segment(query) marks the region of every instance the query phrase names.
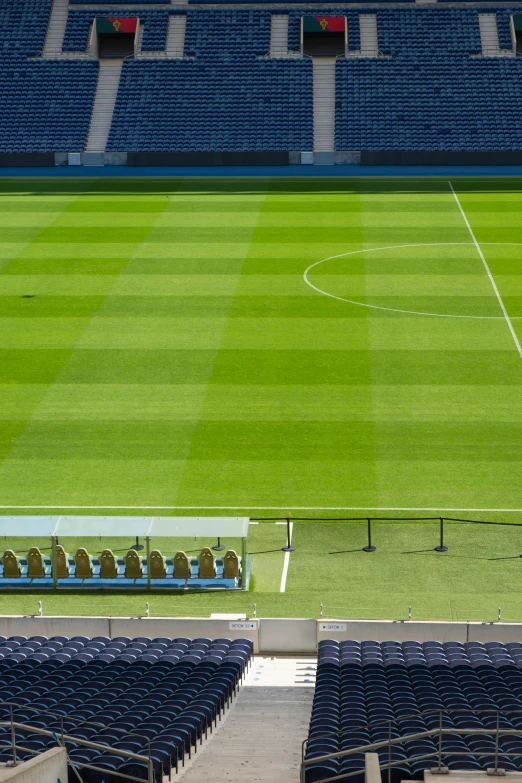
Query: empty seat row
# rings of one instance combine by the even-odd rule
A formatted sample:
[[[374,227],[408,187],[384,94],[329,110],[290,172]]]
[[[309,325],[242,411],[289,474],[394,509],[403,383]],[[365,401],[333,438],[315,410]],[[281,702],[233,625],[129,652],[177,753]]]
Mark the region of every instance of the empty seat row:
[[[36,56],[41,53],[44,42],[52,5],[52,0],[0,0],[0,58],[9,57],[15,58]]]
[[[18,751],[18,760],[26,760],[56,744],[54,739],[38,733],[37,729],[66,732],[69,759],[81,768],[85,764],[100,770],[84,769],[85,779],[92,783],[111,780],[111,773],[116,771],[147,781],[147,765],[118,755],[117,750],[124,750],[147,756],[150,748],[155,780],[161,781],[212,729],[235,694],[252,657],[252,642],[247,639],[168,638],[126,637],[34,637],[13,636],[9,639],[0,636],[0,672],[3,700],[14,706],[14,719],[28,728],[16,732],[23,750]],[[0,728],[0,745],[7,745],[11,729],[7,725]],[[11,708],[4,704],[0,706],[0,720],[9,720]],[[10,751],[0,750],[0,762],[11,761]],[[82,740],[105,746],[105,750],[87,747]],[[69,780],[77,779],[69,767]]]
[[[376,749],[383,767],[392,760],[390,779],[395,783],[405,779],[423,779],[425,770],[437,765],[439,736],[417,737],[424,732],[443,728],[453,733],[443,733],[440,743],[443,765],[451,770],[485,770],[493,767],[496,741],[493,735],[498,722],[499,728],[521,733],[500,735],[499,742],[500,755],[499,766],[510,771],[522,771],[522,643],[441,642],[397,641],[342,641],[326,640],[320,642],[315,692],[306,751],[307,760],[344,750],[350,754],[329,761],[311,763],[306,773],[308,783],[339,774],[355,773],[356,783],[364,782],[364,753],[357,749],[392,738],[398,741],[391,746]]]
[[[214,62],[211,67],[203,60],[174,61],[129,61],[124,64],[107,148],[112,151],[213,150],[268,150],[311,149],[313,144],[312,70],[311,61],[274,60],[243,61],[238,63]]]
[[[0,61],[0,152],[39,152],[82,151],[85,147],[96,86],[98,67],[98,62],[30,60],[24,62]]]
[[[517,58],[475,58],[456,56],[444,58],[348,60],[338,61],[336,68],[336,150],[522,150],[522,125],[518,97],[522,97],[522,62]]]

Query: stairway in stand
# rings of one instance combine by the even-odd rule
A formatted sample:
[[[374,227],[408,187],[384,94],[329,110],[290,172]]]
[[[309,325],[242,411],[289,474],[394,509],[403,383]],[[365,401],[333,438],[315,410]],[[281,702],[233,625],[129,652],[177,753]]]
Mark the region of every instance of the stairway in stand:
[[[116,59],[100,60],[98,78],[86,147],[86,152],[94,152],[101,153],[105,151],[113,115],[119,83],[123,61]]]
[[[187,19],[186,15],[177,15],[171,14],[169,17],[168,28],[165,53],[168,58],[182,58],[184,53],[185,36]]]
[[[255,656],[252,667],[231,710],[227,712],[225,720],[203,744],[185,770],[181,769],[175,780],[183,779],[183,783],[229,783],[237,780],[243,783],[299,783],[302,741],[307,737],[315,684],[317,658],[308,658]]]
[[[64,37],[68,14],[68,0],[54,0],[49,20],[42,54],[44,58],[53,58],[61,56]]]
[[[271,25],[270,48],[270,57],[275,58],[288,56],[288,40],[289,18],[288,14],[271,14]]]
[[[313,57],[313,114],[314,136],[314,153],[330,153],[327,155],[315,156],[315,162],[333,163],[333,154],[335,147],[335,96],[336,62],[335,58],[323,57]]]

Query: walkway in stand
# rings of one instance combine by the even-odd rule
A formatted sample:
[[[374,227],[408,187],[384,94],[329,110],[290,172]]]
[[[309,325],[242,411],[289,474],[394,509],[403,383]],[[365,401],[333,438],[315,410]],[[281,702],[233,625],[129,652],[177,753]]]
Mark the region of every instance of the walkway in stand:
[[[298,783],[301,757],[301,745],[307,735],[315,683],[316,657],[284,657],[256,656],[238,697],[225,719],[198,751],[186,768],[175,778],[186,783],[228,783],[239,780],[243,783]]]

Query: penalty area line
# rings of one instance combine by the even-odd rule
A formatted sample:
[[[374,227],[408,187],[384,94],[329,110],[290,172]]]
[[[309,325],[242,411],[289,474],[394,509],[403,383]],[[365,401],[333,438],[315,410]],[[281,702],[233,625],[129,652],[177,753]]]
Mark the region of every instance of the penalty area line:
[[[480,257],[493,289],[507,324],[511,334],[520,357],[522,360],[522,348],[504,304],[496,283],[481,248],[476,238],[451,181],[448,181],[448,183],[457,205],[478,253]]]
[[[283,568],[280,587],[280,593],[284,593],[286,589],[286,584],[289,566],[290,560],[290,551],[285,552]],[[293,522],[290,522],[289,529],[289,538],[290,544],[292,540],[293,526]]]

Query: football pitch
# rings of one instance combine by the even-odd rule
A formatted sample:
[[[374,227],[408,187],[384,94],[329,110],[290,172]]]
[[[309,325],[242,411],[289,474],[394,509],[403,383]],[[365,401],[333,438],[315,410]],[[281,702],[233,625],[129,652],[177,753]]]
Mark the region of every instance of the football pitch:
[[[0,179],[0,514],[32,514],[247,515],[257,517],[445,516],[522,524],[522,179],[231,179],[227,178]],[[254,577],[250,593],[229,595],[151,595],[151,610],[158,614],[203,614],[230,609],[277,616],[317,616],[321,602],[326,615],[406,618],[409,604],[417,618],[495,619],[499,604],[505,619],[522,621],[520,582],[522,526],[448,525],[449,553],[436,554],[437,522],[377,523],[377,553],[363,553],[365,523],[302,522],[294,524],[295,551],[284,566],[284,527],[269,522],[250,527]],[[138,612],[144,606],[144,595],[45,596],[48,610],[109,614]],[[0,595],[0,612],[34,611],[35,595]],[[187,550],[210,542],[186,541]],[[121,551],[131,542],[108,542]]]

